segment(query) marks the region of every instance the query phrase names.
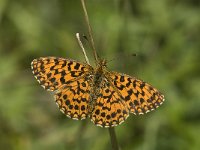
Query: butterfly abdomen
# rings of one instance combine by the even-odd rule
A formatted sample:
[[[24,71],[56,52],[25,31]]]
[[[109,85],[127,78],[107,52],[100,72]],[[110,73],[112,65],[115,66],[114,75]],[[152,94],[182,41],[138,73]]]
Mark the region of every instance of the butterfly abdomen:
[[[88,110],[91,114],[94,109],[95,104],[96,106],[96,101],[99,96],[101,87],[103,86],[102,83],[102,82],[104,78],[104,77],[103,73],[101,69],[97,69],[95,73],[94,72],[94,77],[92,83],[91,82],[92,88],[90,94],[89,102],[88,107],[89,107]]]

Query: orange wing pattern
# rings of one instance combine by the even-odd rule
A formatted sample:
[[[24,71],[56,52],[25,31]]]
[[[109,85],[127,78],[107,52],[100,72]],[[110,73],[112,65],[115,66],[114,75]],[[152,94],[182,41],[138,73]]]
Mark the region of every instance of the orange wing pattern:
[[[55,94],[55,100],[60,110],[69,117],[76,120],[80,120],[85,119],[88,115],[88,104],[90,93],[91,86],[89,86],[90,81],[91,82],[89,78],[85,77],[85,78],[80,79],[64,86]]]
[[[135,78],[133,78],[127,75],[114,72],[111,72],[110,74],[109,72],[110,80],[119,92],[120,94],[123,98],[126,103],[127,106],[131,113],[138,114],[143,114],[153,110],[160,106],[163,102],[164,100],[164,96],[156,89],[147,83]]]
[[[55,91],[55,99],[56,103],[61,111],[69,117],[73,119],[84,119],[86,118],[88,113],[87,111],[89,95],[90,95],[90,88],[89,83],[91,82],[92,78],[87,76],[93,71],[93,68],[86,64],[80,63],[76,61],[53,57],[43,57],[45,58],[41,58],[33,60],[31,65],[33,72],[33,73],[40,84],[42,86],[47,90],[51,91]]]
[[[126,120],[130,113],[139,114],[143,114],[153,110],[163,103],[164,97],[158,90],[154,88],[150,85],[138,79],[131,77],[127,75],[114,72],[109,72],[100,65],[99,68],[93,69],[90,65],[82,63],[72,60],[62,58],[50,57],[40,57],[42,58],[32,60],[31,67],[34,75],[40,84],[44,89],[55,92],[54,95],[56,103],[61,111],[66,115],[72,119],[81,120],[90,117],[92,122],[98,126],[105,127],[111,127],[116,126],[120,124]]]
[[[31,64],[31,66],[33,73],[35,77],[43,88],[47,90],[52,91],[59,89],[59,87],[69,83],[81,76],[82,76],[90,70],[93,68],[86,64],[80,63],[79,62],[67,59],[54,57],[42,57],[38,59],[34,59]]]
[[[126,120],[129,115],[129,111],[125,101],[122,100],[122,98],[115,90],[110,83],[105,80],[104,80],[101,87],[99,91],[99,94],[95,104],[93,112],[91,115],[91,121],[98,126],[105,127],[111,127],[116,126],[120,124]]]

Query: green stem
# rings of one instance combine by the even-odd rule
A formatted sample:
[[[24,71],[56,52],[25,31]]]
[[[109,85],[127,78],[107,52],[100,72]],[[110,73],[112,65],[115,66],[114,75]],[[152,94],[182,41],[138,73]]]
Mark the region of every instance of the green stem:
[[[89,22],[89,18],[87,12],[87,10],[85,4],[85,0],[81,0],[81,3],[83,8],[85,19],[87,25],[89,36],[89,41],[92,47],[96,63],[98,63],[98,58],[95,46],[93,37],[92,33],[92,29]],[[107,129],[109,130],[110,138],[112,146],[112,149],[115,150],[119,150],[119,148],[117,140],[115,131],[114,127]]]
[[[85,4],[85,0],[81,0],[82,8],[83,6],[84,15],[88,30],[89,36],[89,40],[90,44],[92,47],[94,55],[95,61],[98,62],[98,59],[95,46],[93,37],[92,33],[92,29],[89,22],[89,19],[87,11]]]
[[[112,147],[113,150],[119,150],[119,148],[117,140],[115,131],[114,127],[112,127],[108,129],[109,131],[111,141]]]

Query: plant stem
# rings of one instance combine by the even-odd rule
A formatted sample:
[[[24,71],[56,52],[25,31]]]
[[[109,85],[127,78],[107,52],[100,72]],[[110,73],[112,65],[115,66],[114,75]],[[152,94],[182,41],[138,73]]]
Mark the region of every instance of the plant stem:
[[[81,0],[81,3],[83,8],[85,19],[87,25],[89,36],[89,41],[92,47],[95,59],[95,62],[98,63],[98,58],[95,46],[93,37],[92,33],[92,29],[89,22],[89,18],[87,12],[87,10],[85,4],[85,0]],[[114,150],[119,150],[119,148],[117,140],[115,131],[114,127],[112,127],[108,129],[109,131],[110,137],[112,148]]]
[[[82,42],[81,42],[79,33],[76,33],[76,37],[80,47],[81,47],[83,53],[86,61],[88,65],[89,64],[90,66],[90,63],[84,48]]]
[[[85,0],[81,0],[82,8],[83,6],[84,15],[88,30],[89,36],[89,40],[90,44],[92,47],[95,60],[95,62],[98,62],[98,59],[95,46],[93,37],[92,33],[92,29],[89,22],[89,19],[87,11],[85,4]]]
[[[119,150],[119,148],[117,140],[115,131],[114,127],[110,127],[112,128],[109,128],[109,132],[111,141],[112,147],[113,150]]]

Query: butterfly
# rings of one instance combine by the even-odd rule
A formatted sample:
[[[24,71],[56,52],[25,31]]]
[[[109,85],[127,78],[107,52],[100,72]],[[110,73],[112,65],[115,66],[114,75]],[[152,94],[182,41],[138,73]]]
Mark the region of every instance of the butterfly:
[[[144,114],[153,110],[160,106],[164,100],[164,95],[158,91],[158,90],[147,83],[134,77],[121,73],[110,71],[107,68],[106,60],[103,59],[98,61],[96,67],[92,67],[92,66],[86,63],[81,62],[70,59],[61,58],[57,57],[41,57],[32,61],[31,65],[32,71],[35,77],[40,84],[45,90],[54,92],[54,99],[60,110],[62,112],[68,117],[76,120],[80,120],[90,118],[93,123],[98,126],[105,127],[113,127],[118,125],[125,121],[128,117],[130,113],[137,115]]]

